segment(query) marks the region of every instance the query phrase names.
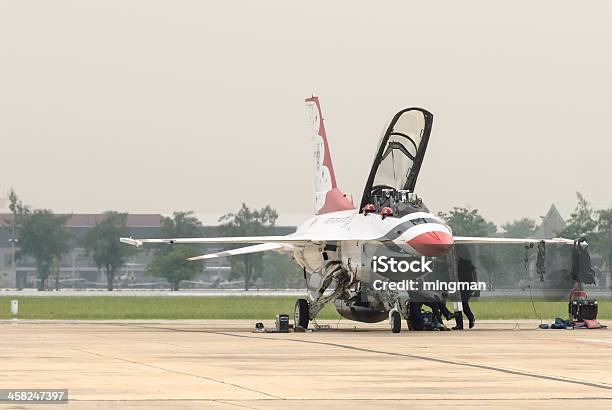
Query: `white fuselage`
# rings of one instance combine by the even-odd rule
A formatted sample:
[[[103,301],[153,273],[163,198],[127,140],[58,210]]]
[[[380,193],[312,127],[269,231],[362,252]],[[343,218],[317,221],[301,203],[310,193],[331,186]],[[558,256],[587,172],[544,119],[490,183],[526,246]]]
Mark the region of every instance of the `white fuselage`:
[[[320,271],[326,260],[340,260],[345,268],[357,275],[362,262],[362,249],[361,245],[365,242],[377,242],[395,247],[398,251],[413,256],[439,256],[445,253],[453,244],[452,233],[451,229],[435,215],[425,212],[414,212],[401,217],[384,217],[375,213],[366,214],[360,213],[356,210],[348,210],[328,213],[315,216],[299,226],[296,232],[291,236],[297,238],[301,236],[307,237],[313,242],[303,248],[294,250],[294,259],[309,273]]]

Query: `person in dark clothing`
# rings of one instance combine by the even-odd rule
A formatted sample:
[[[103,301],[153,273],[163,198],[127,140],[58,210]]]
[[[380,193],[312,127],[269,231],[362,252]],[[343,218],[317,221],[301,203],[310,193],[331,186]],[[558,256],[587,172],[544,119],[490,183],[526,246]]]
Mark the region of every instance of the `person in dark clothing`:
[[[408,317],[411,330],[429,330],[445,328],[442,319],[442,314],[449,320],[454,316],[446,307],[443,296],[429,291],[418,290],[408,292],[410,300],[408,307]],[[423,306],[431,308],[431,313],[422,311]],[[418,288],[422,289],[422,280],[418,279],[419,283]]]
[[[434,295],[434,300],[430,302],[424,303],[424,305],[430,308],[432,312],[434,318],[439,324],[443,324],[442,317],[443,315],[447,320],[451,320],[454,316],[453,313],[449,311],[447,307],[445,302],[446,298],[444,296],[440,297],[438,294]]]
[[[476,274],[475,267],[469,259],[463,258],[460,257],[458,261],[458,276],[459,282],[474,282],[476,279]],[[471,296],[471,290],[461,290],[460,292],[463,312],[468,319],[470,329],[474,327],[475,323],[475,317],[469,305],[469,301]],[[460,312],[455,318],[456,320],[456,326],[452,329],[459,330],[463,330],[463,318]]]
[[[424,330],[424,319],[421,310],[423,304],[420,302],[413,301],[408,303],[409,330]]]
[[[471,291],[467,290],[463,290],[461,293],[462,310],[464,315],[468,318],[469,324],[469,329],[473,328],[475,324],[475,317],[470,307],[469,302],[471,295]],[[457,329],[463,329],[462,317],[459,324],[457,321]]]
[[[439,298],[438,302],[438,306],[441,312],[447,320],[452,320],[450,319],[454,318],[454,314],[447,308],[446,304],[448,296],[448,293],[444,292],[443,292]]]
[[[440,324],[444,323],[442,321],[441,311],[438,303],[436,302],[430,302],[428,303],[424,303],[424,305],[430,308],[432,312],[432,316],[435,323]]]

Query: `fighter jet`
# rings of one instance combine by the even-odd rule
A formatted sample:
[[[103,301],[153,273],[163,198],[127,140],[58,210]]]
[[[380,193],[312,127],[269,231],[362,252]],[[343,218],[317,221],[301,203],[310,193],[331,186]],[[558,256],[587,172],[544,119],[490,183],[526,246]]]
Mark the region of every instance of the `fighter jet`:
[[[295,301],[294,326],[305,329],[327,303],[333,303],[339,314],[348,319],[365,322],[379,322],[388,319],[394,332],[399,331],[402,316],[408,317],[406,306],[397,290],[377,290],[372,287],[373,280],[382,276],[372,270],[373,260],[380,255],[394,255],[401,259],[411,261],[427,258],[451,257],[454,244],[518,244],[541,243],[540,239],[473,237],[454,236],[451,227],[428,210],[421,197],[416,194],[415,187],[432,129],[433,115],[425,109],[413,107],[397,112],[385,128],[377,146],[372,167],[358,207],[338,187],[318,96],[305,99],[312,128],[315,179],[314,216],[298,227],[295,233],[282,236],[145,239],[121,238],[121,242],[139,247],[145,244],[207,244],[216,243],[252,245],[194,257],[190,260],[200,260],[268,251],[289,253],[303,269],[309,296]],[[543,242],[572,245],[575,241],[556,237]]]

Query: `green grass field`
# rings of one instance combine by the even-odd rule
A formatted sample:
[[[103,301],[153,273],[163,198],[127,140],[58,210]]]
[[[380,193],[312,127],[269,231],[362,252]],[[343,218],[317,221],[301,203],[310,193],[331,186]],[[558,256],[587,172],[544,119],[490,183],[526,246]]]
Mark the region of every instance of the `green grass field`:
[[[282,296],[190,297],[115,297],[111,296],[99,297],[0,297],[0,319],[8,319],[13,317],[10,313],[10,301],[15,299],[19,301],[19,312],[17,319],[78,319],[99,320],[122,319],[245,319],[266,320],[273,319],[277,313],[286,313],[292,315],[295,298]],[[485,299],[470,303],[478,319],[484,320],[497,319],[538,319],[529,300]],[[567,302],[557,302],[535,301],[536,310],[542,318],[547,319],[558,317],[567,318]],[[612,301],[599,301],[599,319],[612,319]],[[340,317],[331,306],[327,306],[319,315],[319,319],[339,319]]]
[[[280,312],[292,315],[295,297],[265,297],[261,296],[231,297],[130,297],[96,296],[88,297],[68,296],[66,297],[0,297],[0,318],[10,318],[10,300],[19,299],[19,318],[28,319],[92,319],[96,320],[115,319],[270,319]],[[322,319],[337,318],[335,310],[330,305],[320,313]]]

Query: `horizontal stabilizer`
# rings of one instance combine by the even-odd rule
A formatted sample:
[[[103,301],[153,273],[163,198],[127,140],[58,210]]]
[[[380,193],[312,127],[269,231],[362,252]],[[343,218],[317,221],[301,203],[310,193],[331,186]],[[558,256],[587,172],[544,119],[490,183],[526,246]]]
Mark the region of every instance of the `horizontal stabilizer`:
[[[140,247],[143,245],[142,241],[131,238],[126,238],[122,237],[121,239],[120,237],[120,242],[133,246]]]

